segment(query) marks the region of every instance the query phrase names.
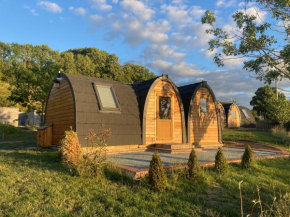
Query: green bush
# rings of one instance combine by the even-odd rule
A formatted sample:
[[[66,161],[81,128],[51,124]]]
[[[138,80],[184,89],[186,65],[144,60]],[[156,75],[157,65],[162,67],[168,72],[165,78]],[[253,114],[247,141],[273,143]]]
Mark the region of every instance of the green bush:
[[[248,145],[247,146],[245,149],[244,153],[242,157],[241,164],[242,168],[249,168],[254,167],[255,163],[254,156],[252,148]]]
[[[0,131],[2,134],[2,139],[4,139],[7,134],[11,134],[15,132],[16,130],[17,132],[17,128],[14,126],[13,125],[0,123]]]
[[[150,162],[149,172],[148,179],[148,183],[151,189],[159,191],[161,191],[165,189],[167,184],[167,179],[162,163],[160,158],[158,154],[158,152],[155,152],[152,157],[152,159]]]
[[[221,147],[219,147],[217,153],[215,157],[215,166],[214,168],[217,173],[221,175],[225,175],[227,173],[228,169],[228,165],[226,159],[223,154]]]
[[[187,165],[188,165],[188,179],[192,181],[197,181],[200,176],[200,166],[198,162],[196,154],[194,149],[192,149],[191,153],[190,153]]]
[[[290,193],[286,193],[284,196],[280,196],[280,198],[276,201],[278,202],[274,203],[274,216],[280,217],[289,216],[290,216]]]

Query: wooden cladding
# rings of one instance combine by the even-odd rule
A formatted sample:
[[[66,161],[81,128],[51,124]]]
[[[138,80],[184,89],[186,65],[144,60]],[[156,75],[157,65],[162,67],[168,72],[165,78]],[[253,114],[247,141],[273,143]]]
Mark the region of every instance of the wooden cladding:
[[[70,129],[71,126],[74,131],[75,123],[75,110],[73,97],[70,86],[64,78],[60,83],[59,87],[52,87],[48,100],[46,110],[45,125],[52,125],[52,144],[59,145],[60,140],[64,137],[64,132]]]
[[[217,144],[219,143],[219,133],[218,129],[219,127],[216,109],[215,103],[214,99],[207,87],[201,87],[197,90],[196,94],[191,102],[191,108],[189,116],[189,142],[196,145]],[[202,111],[206,109],[206,113]]]
[[[241,118],[240,111],[237,105],[233,104],[230,107],[229,111],[228,112],[228,119],[227,117],[228,123],[228,128],[239,128],[241,124]]]
[[[169,82],[165,81],[159,80],[155,86],[152,86],[153,90],[149,94],[147,97],[148,103],[146,108],[144,108],[146,117],[146,124],[145,129],[146,135],[144,135],[146,139],[146,144],[151,144],[164,142],[177,143],[182,143],[182,124],[181,111],[178,99],[176,94],[172,86]],[[160,110],[159,99],[165,99],[169,98],[170,100],[166,100],[167,104],[170,101],[170,118],[164,119],[159,118],[160,114]],[[169,117],[168,113],[166,117]]]

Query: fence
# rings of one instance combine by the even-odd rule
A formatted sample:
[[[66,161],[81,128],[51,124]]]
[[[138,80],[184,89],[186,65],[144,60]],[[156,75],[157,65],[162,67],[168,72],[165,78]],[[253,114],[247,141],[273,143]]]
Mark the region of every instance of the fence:
[[[256,129],[259,130],[270,130],[277,125],[270,124],[263,122],[258,122],[260,121],[256,122]]]

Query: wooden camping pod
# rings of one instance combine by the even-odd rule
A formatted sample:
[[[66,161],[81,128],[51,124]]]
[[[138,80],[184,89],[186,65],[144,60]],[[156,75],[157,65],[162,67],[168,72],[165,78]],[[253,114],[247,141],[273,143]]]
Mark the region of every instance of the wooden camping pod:
[[[239,106],[232,102],[221,102],[221,103],[223,106],[226,114],[226,118],[227,128],[239,128],[241,125],[241,116]]]
[[[107,144],[112,146],[123,145],[138,145],[142,144],[147,145],[159,142],[164,142],[179,143],[186,142],[186,133],[182,101],[177,88],[169,78],[165,75],[143,82],[128,84],[97,78],[80,75],[60,73],[55,81],[57,81],[57,85],[52,85],[47,101],[45,121],[45,125],[52,125],[52,144],[57,145],[63,137],[65,131],[71,128],[77,132],[81,145],[86,147],[87,143],[85,139],[91,129],[97,134],[103,129],[111,129],[112,137],[107,140]],[[163,112],[162,116],[159,115]]]
[[[253,115],[252,111],[246,107],[242,106],[239,106],[241,117],[241,126],[244,127],[248,127],[255,128],[256,124],[255,117]]]
[[[221,128],[220,119],[218,113],[215,95],[210,87],[204,80],[203,82],[198,83],[179,87],[180,94],[182,98],[185,111],[186,118],[187,124],[187,131],[188,143],[201,146],[212,145],[220,145],[222,142]]]

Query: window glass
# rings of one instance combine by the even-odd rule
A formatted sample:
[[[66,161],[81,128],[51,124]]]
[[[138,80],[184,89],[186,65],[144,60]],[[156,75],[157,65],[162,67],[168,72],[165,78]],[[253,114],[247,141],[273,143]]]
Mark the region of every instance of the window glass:
[[[236,119],[236,111],[232,111],[232,119]]]
[[[203,98],[201,98],[200,101],[200,112],[203,113],[207,113],[207,100]]]
[[[159,118],[162,119],[171,119],[171,99],[172,98],[168,97],[159,96]]]
[[[115,109],[119,108],[118,107],[113,89],[111,86],[106,86],[96,85],[96,87],[98,92],[98,96],[100,101],[103,108]]]
[[[242,111],[244,114],[246,118],[247,119],[251,118],[250,117],[247,110],[246,109],[242,109]]]

